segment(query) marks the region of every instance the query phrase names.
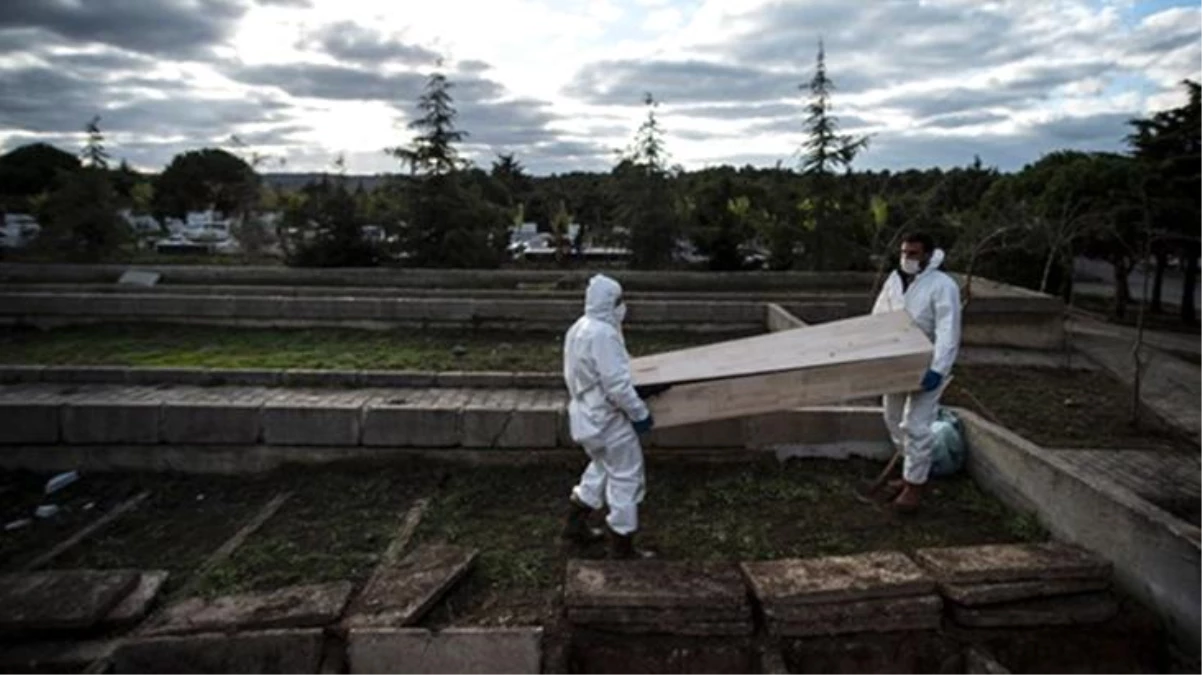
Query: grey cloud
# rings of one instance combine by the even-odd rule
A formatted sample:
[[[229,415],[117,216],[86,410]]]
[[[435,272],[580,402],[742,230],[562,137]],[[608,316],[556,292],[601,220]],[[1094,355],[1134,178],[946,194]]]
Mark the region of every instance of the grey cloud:
[[[802,103],[754,103],[750,104],[740,103],[728,105],[709,105],[671,106],[672,113],[690,117],[711,119],[736,120],[763,118],[772,118],[790,115],[800,116],[804,113]]]
[[[222,43],[245,12],[246,6],[234,0],[90,0],[84,2],[67,2],[59,0],[5,0],[0,11],[0,29],[36,29],[70,41],[101,43],[124,49],[162,56],[186,58],[199,55],[212,46]]]
[[[92,78],[75,76],[65,69],[35,67],[15,70],[0,70],[0,90],[19,91],[22,95],[0,98],[0,127],[45,133],[78,131],[94,114],[102,115],[102,129],[164,135],[178,134],[227,133],[231,127],[244,123],[279,119],[283,114],[283,104],[265,97],[230,99],[214,99],[190,95],[181,87],[161,87],[171,92],[171,98],[153,99],[134,96],[124,91],[129,82],[119,80],[109,83]],[[134,83],[153,85],[135,78]]]
[[[406,43],[396,38],[357,24],[352,21],[341,21],[324,27],[310,36],[324,51],[341,60],[370,64],[389,63],[399,63],[411,65],[421,65],[434,64],[441,57],[438,53],[422,45]]]
[[[924,127],[931,127],[943,129],[953,129],[970,126],[990,124],[1010,119],[1005,115],[987,111],[965,111],[938,115],[924,119],[919,124]]]
[[[907,134],[893,133],[880,135],[856,163],[858,169],[899,169],[963,165],[979,154],[986,165],[994,165],[1004,171],[1018,170],[1051,150],[1068,149],[1088,151],[1117,151],[1123,149],[1124,125],[1127,115],[1110,113],[1059,119],[1011,134],[996,133],[967,136],[946,136],[928,128]]]
[[[352,67],[326,64],[302,64],[298,63],[251,66],[228,66],[225,72],[229,77],[245,83],[276,87],[294,96],[342,100],[374,100],[391,102],[397,107],[408,110],[412,108],[428,79],[425,74],[413,72],[384,73]],[[491,80],[471,77],[457,77],[451,79],[453,98],[469,101],[486,100],[500,96],[504,91],[501,85]]]
[[[481,60],[470,59],[459,62],[457,65],[460,72],[475,74],[481,73],[491,69],[491,65]]]
[[[547,127],[556,117],[545,102],[526,99],[508,101],[484,102],[466,102],[458,107],[457,127],[470,133],[469,143],[476,145],[503,148],[514,146],[520,146],[553,140],[556,134]]]
[[[597,104],[638,104],[646,91],[665,104],[709,103],[733,100],[758,100],[781,97],[797,89],[797,76],[769,71],[762,69],[691,59],[678,61],[660,60],[622,60],[598,62],[587,65],[580,70],[566,88],[566,94]]]
[[[794,133],[800,133],[804,131],[804,113],[798,109],[794,115],[755,122],[747,127],[747,131],[751,133],[779,133],[783,134]],[[858,116],[849,114],[839,114],[836,110],[833,114],[839,132],[847,132],[874,126],[872,122]]]
[[[297,8],[306,8],[311,7],[311,0],[254,0],[257,4],[265,6],[273,6]]]

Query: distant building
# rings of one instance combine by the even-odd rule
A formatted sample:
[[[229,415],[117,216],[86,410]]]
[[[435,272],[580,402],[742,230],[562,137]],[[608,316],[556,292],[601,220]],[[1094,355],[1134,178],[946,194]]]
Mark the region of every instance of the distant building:
[[[3,226],[0,230],[0,248],[16,249],[24,247],[37,238],[41,230],[41,226],[32,215],[24,213],[5,213]]]

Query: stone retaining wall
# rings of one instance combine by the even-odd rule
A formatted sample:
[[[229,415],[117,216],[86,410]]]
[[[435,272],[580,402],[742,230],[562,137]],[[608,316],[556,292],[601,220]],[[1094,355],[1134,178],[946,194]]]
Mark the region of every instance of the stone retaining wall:
[[[1045,449],[969,411],[958,411],[964,423],[969,447],[966,468],[975,481],[1013,509],[1037,513],[1041,523],[1059,539],[1088,548],[1113,563],[1115,576],[1123,587],[1166,619],[1166,625],[1196,657],[1202,649],[1199,641],[1202,556],[1199,528],[1177,518],[1104,475],[1088,474],[1054,450]]]
[[[357,448],[553,449],[574,447],[567,429],[565,396],[561,391],[520,389],[367,389],[325,390],[248,387],[141,386],[24,384],[0,387],[0,446],[58,445],[81,446],[255,446]],[[884,444],[888,438],[874,408],[814,408],[739,420],[726,420],[655,431],[647,440],[648,447],[753,449],[815,445]]]

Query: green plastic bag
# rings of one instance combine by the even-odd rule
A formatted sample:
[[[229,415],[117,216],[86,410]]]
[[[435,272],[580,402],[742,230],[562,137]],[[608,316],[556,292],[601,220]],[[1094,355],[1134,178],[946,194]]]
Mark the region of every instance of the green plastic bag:
[[[939,407],[936,418],[932,425],[932,432],[935,438],[935,443],[932,459],[931,476],[946,476],[956,473],[963,467],[966,450],[966,445],[964,439],[963,424],[956,414],[947,408]]]

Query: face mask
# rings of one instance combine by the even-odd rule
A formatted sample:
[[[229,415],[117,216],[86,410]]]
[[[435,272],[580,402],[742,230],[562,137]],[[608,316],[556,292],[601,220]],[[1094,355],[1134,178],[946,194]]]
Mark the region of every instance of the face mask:
[[[617,322],[620,323],[624,322],[627,312],[627,305],[624,303],[616,306],[614,311]]]
[[[921,264],[919,260],[908,258],[903,256],[900,261],[900,268],[905,274],[913,276],[919,273],[921,269]]]

